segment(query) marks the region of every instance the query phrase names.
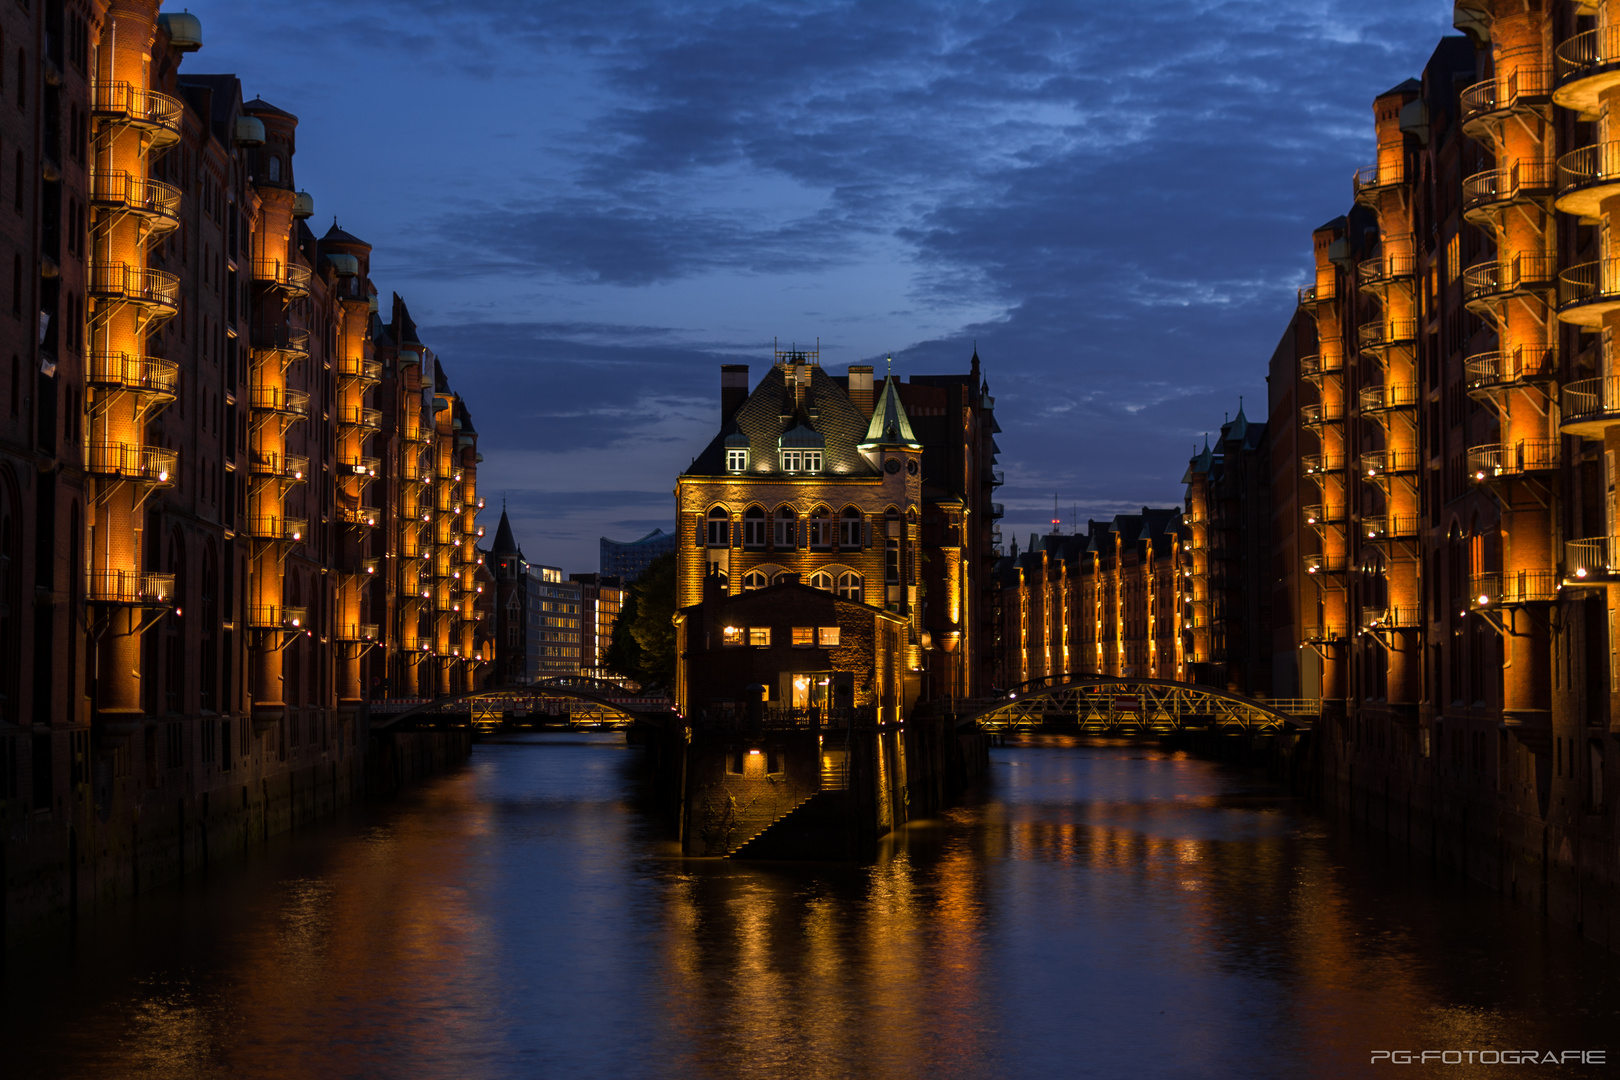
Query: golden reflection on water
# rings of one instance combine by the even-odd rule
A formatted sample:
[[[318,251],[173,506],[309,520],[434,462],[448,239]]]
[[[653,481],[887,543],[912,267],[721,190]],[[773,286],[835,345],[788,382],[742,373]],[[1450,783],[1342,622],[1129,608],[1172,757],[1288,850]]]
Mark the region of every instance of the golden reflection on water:
[[[77,981],[49,990],[49,960],[9,968],[0,1024],[36,1007],[39,1023],[5,1030],[5,1077],[648,1077],[1365,1076],[1371,1049],[1601,1047],[1620,1010],[1612,966],[1487,897],[1420,876],[1370,845],[1348,843],[1284,798],[1190,758],[1127,745],[1056,741],[998,751],[986,795],[895,834],[875,865],[854,867],[678,859],[623,803],[619,774],[582,769],[600,749],[510,748],[428,788],[420,799],[260,880],[247,867],[185,894],[155,923],[100,923]],[[1443,1076],[1493,1076],[1486,1067],[1451,1067]]]

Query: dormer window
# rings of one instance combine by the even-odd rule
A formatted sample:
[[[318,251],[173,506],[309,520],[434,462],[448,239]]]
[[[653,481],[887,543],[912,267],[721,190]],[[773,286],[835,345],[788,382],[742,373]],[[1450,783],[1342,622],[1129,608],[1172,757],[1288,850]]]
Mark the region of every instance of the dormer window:
[[[783,472],[820,472],[822,465],[822,451],[816,450],[782,449],[781,454]]]
[[[727,471],[737,473],[746,471],[749,465],[749,450],[745,448],[734,448],[726,450]]]

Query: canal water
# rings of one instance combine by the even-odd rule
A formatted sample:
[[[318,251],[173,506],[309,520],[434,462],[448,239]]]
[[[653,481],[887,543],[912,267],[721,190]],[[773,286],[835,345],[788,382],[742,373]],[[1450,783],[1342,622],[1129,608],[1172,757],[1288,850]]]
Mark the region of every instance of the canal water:
[[[1480,1064],[1496,1052],[1601,1051],[1620,1062],[1620,965],[1614,956],[1489,894],[1388,850],[1380,839],[1322,819],[1272,787],[1220,766],[1147,747],[1053,739],[993,749],[988,781],[950,815],[910,825],[870,867],[840,867],[683,860],[637,804],[636,750],[608,735],[533,735],[477,745],[468,766],[401,799],[286,838],[31,944],[7,957],[0,1000],[0,1076],[133,1078],[1234,1077],[1607,1075],[1611,1067]],[[1457,1051],[1462,1064],[1371,1064],[1375,1052]]]

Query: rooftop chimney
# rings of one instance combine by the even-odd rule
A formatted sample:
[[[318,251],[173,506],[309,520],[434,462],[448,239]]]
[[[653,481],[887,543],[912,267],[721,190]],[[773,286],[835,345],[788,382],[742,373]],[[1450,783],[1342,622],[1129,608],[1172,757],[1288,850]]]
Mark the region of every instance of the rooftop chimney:
[[[874,406],[873,395],[873,367],[869,365],[851,365],[848,369],[848,394],[851,400],[869,420]]]
[[[747,399],[749,392],[749,365],[721,365],[721,392],[722,424],[731,420]]]

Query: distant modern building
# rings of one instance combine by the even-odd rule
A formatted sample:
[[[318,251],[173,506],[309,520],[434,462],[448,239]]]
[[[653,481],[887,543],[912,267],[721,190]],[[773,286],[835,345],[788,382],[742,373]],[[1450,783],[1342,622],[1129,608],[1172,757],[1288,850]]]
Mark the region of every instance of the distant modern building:
[[[610,646],[613,632],[627,592],[619,578],[600,574],[572,574],[569,581],[579,584],[581,591],[581,654],[580,673],[598,678],[608,678],[606,655]]]
[[[628,542],[621,542],[600,537],[599,571],[601,576],[618,578],[625,587],[636,581],[649,564],[658,557],[676,551],[677,535],[656,529],[637,540]]]
[[[561,675],[575,675],[579,673],[581,662],[581,585],[577,582],[565,580],[562,571],[557,567],[537,566],[531,568],[531,578],[538,580],[535,592],[539,603],[530,610],[530,627],[539,644],[538,677],[543,679]]]

